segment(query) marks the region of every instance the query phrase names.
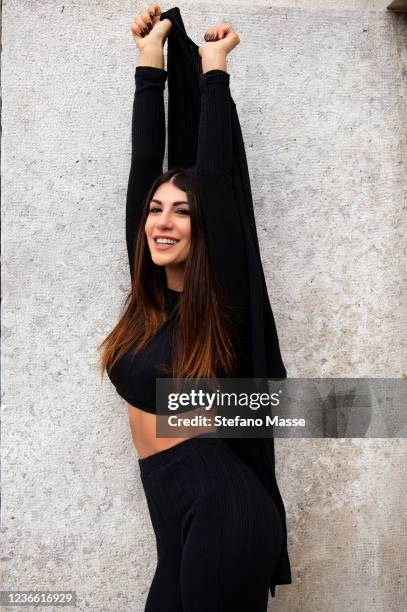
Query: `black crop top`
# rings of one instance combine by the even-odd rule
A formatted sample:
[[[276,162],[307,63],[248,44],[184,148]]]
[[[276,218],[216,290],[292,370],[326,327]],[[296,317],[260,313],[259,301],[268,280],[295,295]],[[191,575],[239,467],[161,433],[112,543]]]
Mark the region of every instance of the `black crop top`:
[[[108,375],[120,396],[124,398],[129,404],[149,413],[156,413],[156,377],[163,378],[169,376],[156,368],[158,363],[168,366],[171,364],[171,334],[173,327],[175,308],[179,300],[180,292],[165,288],[165,310],[167,318],[148,344],[135,354],[129,350],[113,367]]]

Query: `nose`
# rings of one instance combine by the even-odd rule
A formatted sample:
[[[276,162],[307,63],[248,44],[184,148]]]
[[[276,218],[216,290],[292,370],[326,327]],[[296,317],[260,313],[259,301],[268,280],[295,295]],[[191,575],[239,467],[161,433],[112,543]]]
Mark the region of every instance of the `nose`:
[[[173,224],[171,217],[171,210],[167,209],[168,210],[163,210],[162,212],[157,219],[157,228],[161,230],[168,229],[172,228]]]

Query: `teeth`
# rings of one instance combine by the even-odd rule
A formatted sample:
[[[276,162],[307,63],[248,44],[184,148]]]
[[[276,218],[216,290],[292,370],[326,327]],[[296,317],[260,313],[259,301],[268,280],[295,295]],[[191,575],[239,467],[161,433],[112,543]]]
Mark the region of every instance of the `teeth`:
[[[178,241],[177,240],[173,240],[168,238],[157,238],[156,241],[159,244],[174,244]]]

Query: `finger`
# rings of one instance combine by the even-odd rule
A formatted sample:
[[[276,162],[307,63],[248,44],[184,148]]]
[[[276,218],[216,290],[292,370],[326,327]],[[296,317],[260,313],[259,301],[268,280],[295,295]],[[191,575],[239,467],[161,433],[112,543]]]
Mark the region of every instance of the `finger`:
[[[233,32],[233,29],[231,25],[227,23],[221,23],[216,25],[216,32],[219,38],[221,39],[225,37],[232,32]]]
[[[204,36],[205,41],[211,41],[216,40],[217,36],[216,26],[214,26],[207,29]]]
[[[161,12],[160,6],[157,4],[151,4],[148,8],[147,10],[150,15],[151,18],[155,17],[160,16]]]
[[[150,30],[153,28],[153,22],[149,12],[146,10],[141,13],[141,17],[143,18],[144,22]]]
[[[233,31],[231,24],[222,22],[211,27],[206,31],[204,38],[206,41],[219,40],[223,38]]]
[[[140,36],[140,29],[136,22],[134,20],[133,23],[131,25],[131,30],[135,36]]]
[[[227,36],[229,32],[227,28],[224,26],[218,26],[217,28],[216,26],[215,36],[217,40],[221,40]]]
[[[138,15],[135,21],[139,27],[142,35],[149,33],[150,30],[149,29],[145,23],[144,20],[141,15]]]
[[[140,37],[142,36],[142,33],[139,25],[134,21],[131,26],[131,30],[134,35]]]
[[[141,16],[143,17],[144,21],[147,26],[149,30],[152,30],[154,26],[157,21],[153,19],[148,11],[148,10],[141,12]]]

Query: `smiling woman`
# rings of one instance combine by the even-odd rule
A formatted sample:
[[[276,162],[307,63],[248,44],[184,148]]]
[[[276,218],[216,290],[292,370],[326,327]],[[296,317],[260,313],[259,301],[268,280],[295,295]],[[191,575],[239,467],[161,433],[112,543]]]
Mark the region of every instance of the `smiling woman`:
[[[120,320],[101,346],[106,347],[101,363],[106,365],[109,376],[119,392],[131,405],[152,412],[156,412],[155,397],[144,391],[148,386],[145,377],[139,385],[134,383],[146,353],[152,351],[149,361],[149,374],[153,382],[160,374],[183,378],[210,378],[215,375],[228,377],[236,370],[239,316],[228,304],[213,275],[201,205],[202,184],[195,168],[175,167],[159,175],[144,192],[142,206],[136,208],[133,203],[139,200],[140,182],[133,179],[136,162],[134,158],[128,188],[126,223],[127,244],[132,283],[132,289],[125,303],[125,310]],[[145,440],[136,445],[138,451],[147,446],[153,451],[163,447],[163,439],[157,439],[154,434],[147,445]],[[167,346],[165,354],[154,355],[155,348]],[[126,361],[129,354],[138,360],[131,365]],[[131,386],[133,380],[133,393],[122,392]],[[206,329],[202,324],[203,320],[211,323]]]
[[[221,23],[208,29],[193,62],[178,65],[202,70],[195,93],[199,99],[199,132],[191,150],[182,135],[186,125],[195,129],[195,122],[187,121],[181,108],[171,109],[184,120],[176,134],[172,130],[169,145],[169,171],[162,173],[165,144],[165,118],[163,92],[167,75],[164,66],[163,46],[170,32],[191,49],[177,8],[166,13],[172,18],[160,19],[160,6],[152,5],[138,15],[131,28],[141,55],[137,69],[132,128],[132,155],[126,205],[126,238],[132,285],[119,321],[101,345],[101,372],[107,371],[119,394],[128,402],[128,413],[134,443],[138,451],[140,473],[156,535],[158,562],[146,603],[146,612],[212,611],[235,612],[266,612],[268,589],[291,580],[286,549],[286,532],[279,498],[270,494],[262,447],[241,445],[243,457],[252,449],[251,462],[243,461],[222,438],[157,438],[156,419],[163,416],[156,404],[155,384],[158,377],[213,379],[253,376],[252,344],[250,337],[250,277],[244,239],[247,231],[231,177],[234,155],[233,143],[240,142],[240,135],[232,132],[232,110],[226,56],[240,41],[230,24]],[[188,157],[173,161],[174,137]],[[261,301],[261,285],[255,288]]]
[[[162,183],[156,191],[149,205],[149,210],[145,226],[145,231],[152,260],[154,264],[165,267],[167,286],[172,289],[181,291],[183,287],[183,269],[189,253],[191,242],[190,204],[186,198],[186,193],[180,189],[172,182]]]

